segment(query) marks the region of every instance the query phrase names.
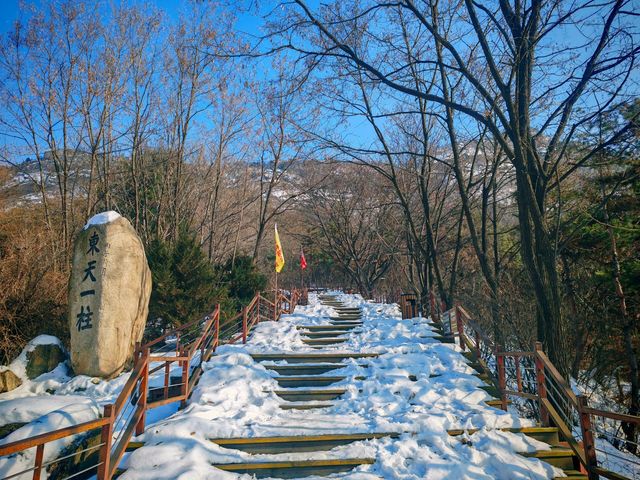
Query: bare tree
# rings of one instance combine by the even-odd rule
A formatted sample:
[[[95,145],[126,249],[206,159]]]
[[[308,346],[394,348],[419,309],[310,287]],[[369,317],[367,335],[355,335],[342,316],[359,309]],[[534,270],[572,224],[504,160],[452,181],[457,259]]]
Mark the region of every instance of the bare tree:
[[[287,45],[315,63],[325,58],[338,59],[360,67],[371,77],[396,93],[423,99],[485,127],[514,167],[522,257],[535,294],[538,311],[538,338],[544,342],[553,360],[565,367],[554,233],[547,217],[549,192],[622,132],[616,132],[576,162],[568,164],[562,160],[577,127],[597,115],[598,108],[579,108],[589,105],[594,96],[600,100],[598,105],[606,106],[625,98],[630,92],[629,76],[640,48],[635,44],[637,29],[628,1],[618,0],[595,4],[581,4],[536,0],[517,3],[514,8],[507,2],[481,3],[467,0],[463,3],[416,2],[407,0],[391,3],[336,4],[314,11],[302,0],[296,0],[297,10],[290,8],[277,27],[287,32]],[[414,84],[405,73],[411,63],[439,69],[445,77],[458,76],[465,85],[465,97],[455,98],[445,92],[446,82],[440,81],[440,91],[428,91]],[[395,40],[403,31],[396,25],[399,10],[410,18],[412,41],[420,41],[421,32],[428,32],[427,38],[442,55],[435,60],[430,56],[407,59],[395,54]],[[587,53],[575,43],[558,46],[557,36],[560,31],[587,18],[593,20],[588,34],[593,46]],[[368,41],[365,48],[358,48],[352,28],[355,23],[367,25]],[[452,26],[444,31],[442,18],[450,18]],[[465,37],[454,37],[450,32],[466,32]],[[554,65],[558,74],[549,75],[549,65]],[[295,41],[303,37],[307,43]]]

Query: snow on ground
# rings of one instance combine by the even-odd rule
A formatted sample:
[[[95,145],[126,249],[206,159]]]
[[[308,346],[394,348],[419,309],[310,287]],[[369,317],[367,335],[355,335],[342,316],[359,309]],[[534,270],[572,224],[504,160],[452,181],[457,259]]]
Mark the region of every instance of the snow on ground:
[[[0,394],[0,427],[12,424],[24,424],[0,440],[0,446],[16,441],[96,419],[101,416],[103,405],[113,402],[128,379],[130,373],[125,373],[110,381],[84,376],[73,376],[67,364],[62,362],[53,370],[43,374],[34,379],[29,379],[26,374],[27,354],[38,345],[49,344],[56,344],[64,348],[58,338],[47,335],[40,335],[29,342],[22,352],[8,367],[13,372],[23,380],[22,385],[12,391]],[[26,470],[34,465],[35,448],[7,457],[0,458],[0,478]],[[46,445],[44,452],[45,461],[55,459],[63,448],[73,442],[76,436],[71,436]]]
[[[100,417],[100,410],[95,402],[88,399],[77,399],[61,405],[53,411],[38,417],[26,425],[14,431],[0,441],[0,445],[20,440],[38,435],[42,433],[59,429],[96,419]],[[24,471],[34,465],[35,449],[32,448],[14,456],[0,458],[0,477],[4,478]],[[75,437],[67,437],[48,443],[44,449],[44,462],[53,460],[59,456],[59,452],[66,446],[72,443]],[[35,403],[39,405],[43,402],[33,402],[37,399],[30,399],[29,404]],[[55,405],[56,400],[50,399]]]
[[[263,322],[255,328],[247,345],[223,345],[209,362],[188,406],[183,410],[150,426],[140,439],[147,445],[129,455],[123,465],[128,470],[121,478],[125,480],[166,479],[251,478],[214,469],[210,464],[250,461],[369,457],[378,459],[375,464],[362,466],[349,473],[332,477],[359,480],[384,479],[545,479],[562,476],[562,472],[536,459],[525,458],[516,453],[550,448],[524,435],[498,431],[502,427],[530,425],[512,412],[505,412],[485,405],[490,396],[478,388],[482,383],[453,345],[439,343],[424,319],[401,320],[396,306],[366,303],[360,296],[340,295],[345,305],[362,307],[364,324],[360,331],[349,331],[347,343],[327,347],[321,351],[376,352],[380,357],[346,361],[345,367],[326,374],[348,377],[329,388],[344,388],[348,391],[329,408],[304,411],[279,409],[285,401],[271,392],[279,387],[274,378],[277,373],[254,361],[248,353],[318,352],[303,343],[296,325],[325,324],[333,309],[319,304],[313,295],[309,306],[297,308],[295,314],[283,316],[279,322]],[[345,433],[398,432],[402,437],[358,442],[323,452],[270,455],[253,455],[220,447],[208,439],[219,437]],[[481,428],[473,436],[450,437],[445,430],[454,428]]]
[[[61,363],[53,370],[30,380],[26,374],[27,353],[39,344],[62,343],[55,337],[42,335],[30,341],[23,351],[8,367],[23,380],[23,384],[18,388],[0,395],[0,427],[12,424],[24,424],[0,440],[0,446],[16,441],[96,419],[101,417],[104,405],[114,403],[117,397],[129,378],[131,372],[125,372],[113,379],[109,380],[82,375],[74,376],[66,363]],[[0,479],[33,466],[35,450],[31,449],[21,454],[0,458]],[[176,413],[180,403],[173,403],[148,411],[146,417],[147,425]],[[73,436],[45,445],[45,461],[58,457],[63,448],[72,443],[78,436]],[[149,379],[150,386],[163,384],[163,371]]]

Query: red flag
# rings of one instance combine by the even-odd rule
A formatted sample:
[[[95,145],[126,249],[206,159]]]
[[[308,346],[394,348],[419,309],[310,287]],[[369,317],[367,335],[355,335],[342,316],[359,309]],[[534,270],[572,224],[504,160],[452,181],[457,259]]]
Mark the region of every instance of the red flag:
[[[307,264],[302,247],[301,249],[300,262],[300,266],[302,270],[306,269],[307,268]]]

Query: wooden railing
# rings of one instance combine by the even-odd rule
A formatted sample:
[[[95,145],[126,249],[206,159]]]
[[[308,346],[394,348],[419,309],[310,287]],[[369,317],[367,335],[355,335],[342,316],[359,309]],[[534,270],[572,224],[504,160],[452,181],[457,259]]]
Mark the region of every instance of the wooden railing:
[[[182,407],[186,404],[203,372],[203,364],[210,359],[218,346],[226,343],[247,342],[250,331],[257,323],[267,320],[277,321],[282,313],[293,313],[299,299],[306,296],[306,292],[294,290],[290,292],[279,292],[273,296],[275,303],[258,294],[235,316],[222,320],[219,306],[210,314],[174,329],[147,343],[137,345],[134,357],[134,366],[126,383],[114,403],[104,406],[102,418],[46,433],[0,446],[0,459],[33,451],[33,465],[19,472],[11,471],[6,475],[0,470],[2,480],[13,478],[29,478],[39,480],[46,468],[82,454],[88,455],[94,460],[84,461],[85,467],[65,477],[69,479],[95,472],[98,480],[109,480],[113,477],[133,435],[139,435],[144,431],[146,411],[170,403],[180,402]],[[91,432],[99,439],[98,443],[82,449],[73,448],[73,454],[45,460],[45,446],[54,441],[82,434],[86,436]]]
[[[453,336],[462,351],[469,350],[499,392],[502,409],[506,410],[512,398],[518,409],[526,415],[537,419],[542,426],[557,426],[563,439],[575,453],[581,466],[591,480],[603,477],[616,480],[640,478],[640,463],[638,443],[619,432],[628,429],[640,430],[640,417],[590,407],[586,396],[575,394],[570,385],[544,352],[541,343],[536,342],[531,351],[508,351],[496,343],[483,330],[475,319],[460,305],[442,313],[437,320],[446,336]]]

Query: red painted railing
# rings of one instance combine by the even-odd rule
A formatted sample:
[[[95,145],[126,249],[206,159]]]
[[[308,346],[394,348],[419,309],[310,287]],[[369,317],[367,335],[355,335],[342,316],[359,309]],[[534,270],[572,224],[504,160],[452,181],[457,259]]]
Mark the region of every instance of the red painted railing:
[[[0,458],[20,454],[35,448],[33,465],[20,472],[13,472],[1,479],[18,478],[30,478],[39,480],[47,467],[60,463],[67,457],[44,461],[45,446],[50,442],[92,432],[99,436],[99,443],[81,450],[75,449],[69,458],[81,454],[92,455],[95,459],[90,465],[66,477],[71,478],[93,471],[97,473],[97,480],[109,480],[113,477],[134,433],[139,436],[144,430],[146,411],[170,403],[181,402],[181,406],[185,405],[203,372],[203,363],[209,360],[218,346],[226,343],[247,342],[250,331],[257,323],[267,320],[278,320],[282,313],[293,313],[299,299],[306,296],[306,292],[294,291],[286,293],[280,292],[274,296],[275,303],[258,294],[238,314],[221,322],[219,305],[211,314],[183,325],[149,342],[136,347],[133,369],[126,383],[113,404],[105,405],[102,418],[0,446]]]
[[[636,441],[620,434],[621,430],[632,428],[640,431],[640,417],[589,407],[587,398],[583,395],[576,395],[567,381],[543,351],[542,344],[537,341],[531,351],[507,351],[491,339],[463,307],[458,306],[442,313],[437,321],[441,327],[445,336],[452,336],[463,351],[469,350],[499,392],[502,408],[506,410],[511,399],[517,400],[517,407],[527,415],[535,418],[544,426],[556,426],[563,439],[575,453],[583,470],[591,480],[595,480],[601,477],[612,479],[640,478],[640,459],[636,455],[639,450]]]

